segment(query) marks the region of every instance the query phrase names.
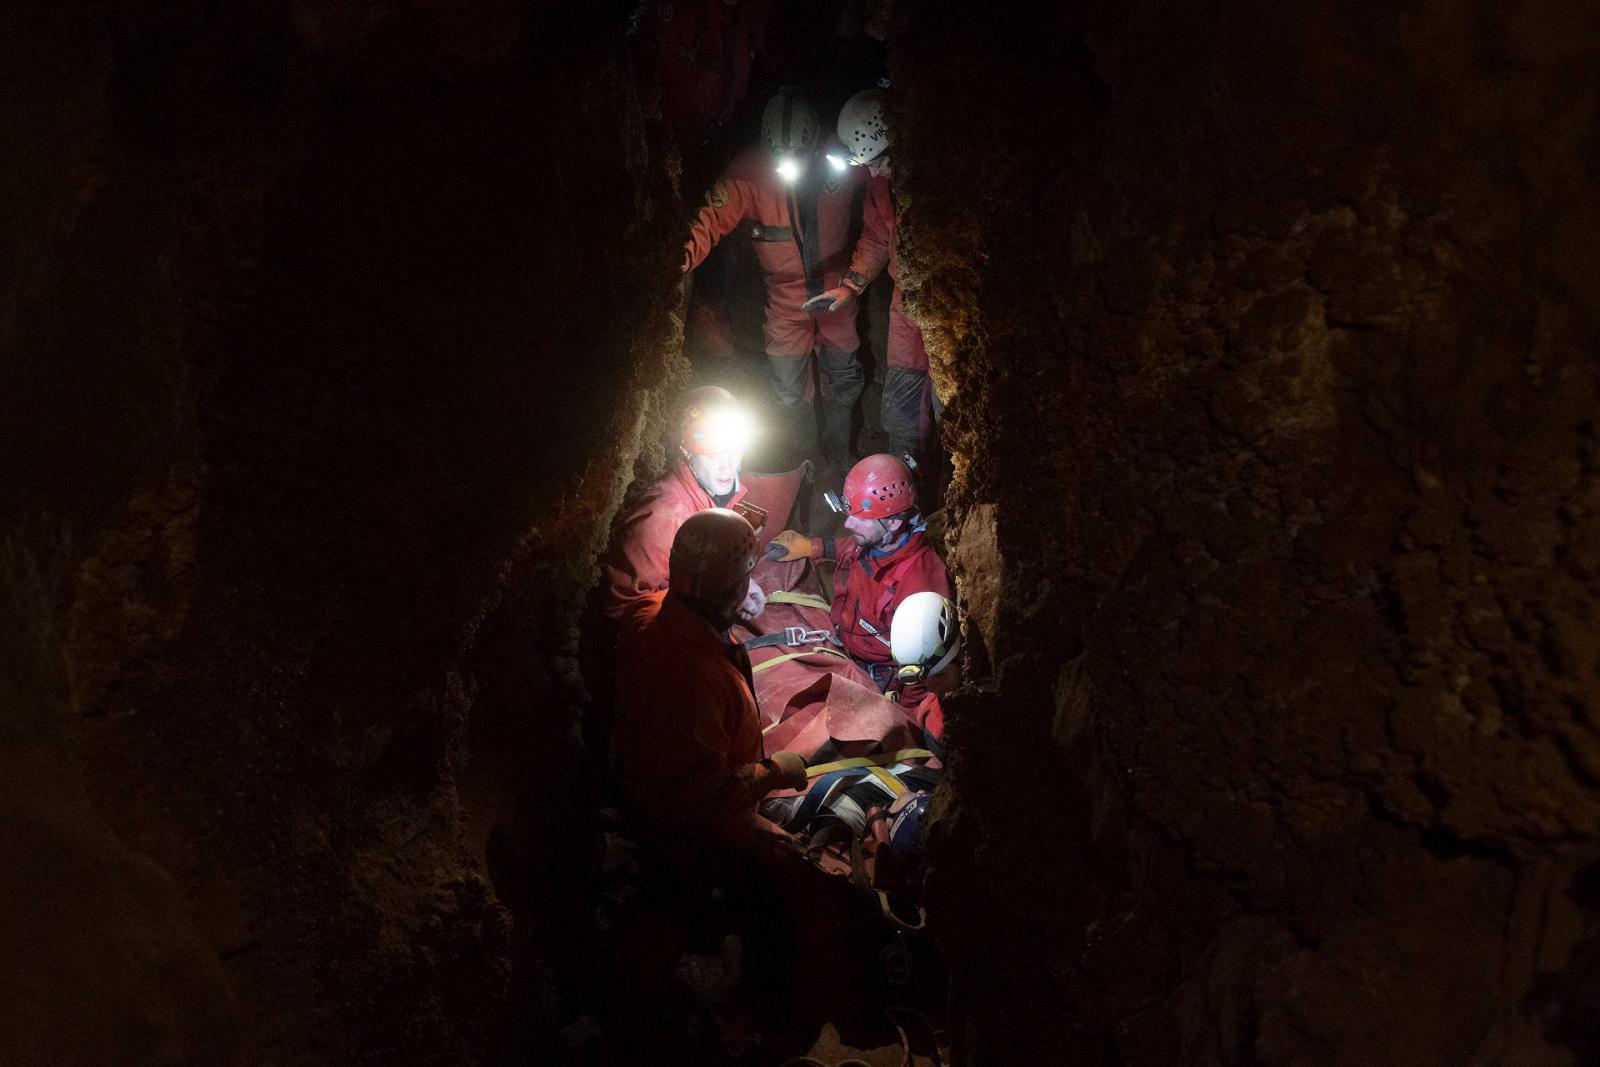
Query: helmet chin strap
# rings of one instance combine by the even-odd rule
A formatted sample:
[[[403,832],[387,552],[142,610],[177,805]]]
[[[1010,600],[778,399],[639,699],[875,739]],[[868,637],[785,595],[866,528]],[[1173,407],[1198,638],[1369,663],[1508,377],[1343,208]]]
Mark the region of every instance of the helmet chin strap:
[[[925,530],[926,522],[917,514],[908,519],[899,536],[892,545],[887,543],[889,536],[884,519],[876,520],[883,535],[877,544],[873,545],[869,550],[873,554],[881,556],[889,554],[903,546],[914,534]]]

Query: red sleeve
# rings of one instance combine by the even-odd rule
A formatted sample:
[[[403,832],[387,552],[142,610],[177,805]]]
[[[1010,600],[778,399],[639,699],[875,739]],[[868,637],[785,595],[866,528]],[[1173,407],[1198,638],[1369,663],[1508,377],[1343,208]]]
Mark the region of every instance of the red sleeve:
[[[875,177],[868,183],[863,210],[862,232],[857,242],[847,277],[862,289],[882,271],[889,261],[893,238],[893,206],[889,194],[888,181]]]
[[[716,183],[707,195],[706,202],[700,209],[690,227],[690,236],[685,245],[684,272],[692,270],[700,265],[720,240],[737,228],[743,219],[757,215],[757,189],[748,179],[729,177],[726,173]]]
[[[617,545],[603,566],[603,580],[607,588],[605,614],[613,620],[624,618],[643,597],[667,587],[671,543],[676,531],[671,514],[658,507],[637,514],[629,519],[619,536]]]

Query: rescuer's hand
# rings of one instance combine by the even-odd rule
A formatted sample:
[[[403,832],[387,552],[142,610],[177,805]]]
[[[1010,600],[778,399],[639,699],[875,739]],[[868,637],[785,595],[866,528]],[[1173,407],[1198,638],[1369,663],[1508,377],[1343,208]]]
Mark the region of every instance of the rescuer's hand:
[[[813,550],[813,543],[812,539],[795,531],[786,529],[777,535],[775,539],[767,544],[764,555],[769,561],[788,562],[809,558]]]
[[[764,612],[766,600],[764,592],[752,577],[749,583],[748,593],[735,613],[737,621],[744,623],[750,623]]]
[[[802,310],[811,313],[822,313],[842,311],[849,307],[856,295],[851,289],[845,286],[838,286],[806,301],[802,306]]]
[[[775,789],[804,789],[808,781],[805,761],[798,753],[787,751],[780,751],[769,757],[767,761],[778,775]]]

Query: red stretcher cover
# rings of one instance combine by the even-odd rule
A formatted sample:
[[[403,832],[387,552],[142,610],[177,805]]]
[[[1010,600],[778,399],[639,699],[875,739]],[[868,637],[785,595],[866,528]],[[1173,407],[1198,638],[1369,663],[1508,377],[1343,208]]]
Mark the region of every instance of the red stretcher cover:
[[[872,689],[872,679],[836,646],[820,640],[793,647],[780,645],[751,650],[757,702],[766,725],[776,721],[796,694],[829,675],[839,674]],[[745,502],[766,511],[766,519],[757,533],[763,544],[784,529],[797,525],[803,520],[796,514],[801,492],[805,489],[808,469],[804,466],[781,474],[741,473],[746,492]],[[809,632],[832,631],[831,617],[825,606],[771,602],[752,628],[736,627],[734,633],[740,640],[797,627]],[[796,593],[825,603],[823,587],[810,560],[781,563],[761,559],[752,575],[766,594]]]
[[[768,646],[750,651],[766,752],[793,751],[815,768],[807,789],[774,792],[761,804],[764,815],[798,832],[819,828],[809,839],[806,855],[825,872],[844,877],[875,894],[888,921],[907,931],[921,930],[923,918],[903,856],[897,861],[888,836],[900,812],[934,787],[943,770],[924,731],[925,707],[907,708],[883,695],[869,675],[829,642],[819,641],[798,646]],[[815,632],[832,630],[822,584],[810,560],[777,563],[762,559],[752,574],[766,594],[801,594],[814,604],[772,601],[752,628],[735,628],[740,640],[793,627]],[[757,533],[763,544],[783,529],[806,527],[800,494],[807,489],[805,467],[781,474],[743,474],[747,501],[766,513]],[[911,892],[913,920],[898,914],[890,891]]]

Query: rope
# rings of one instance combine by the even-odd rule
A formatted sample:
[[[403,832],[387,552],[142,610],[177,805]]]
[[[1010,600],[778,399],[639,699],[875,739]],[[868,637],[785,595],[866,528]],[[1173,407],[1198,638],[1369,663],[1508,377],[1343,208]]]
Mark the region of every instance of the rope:
[[[842,659],[849,659],[844,653],[822,646],[818,646],[812,649],[788,653],[766,660],[752,667],[752,674],[760,672],[783,663],[814,654],[825,654],[835,656]]]

